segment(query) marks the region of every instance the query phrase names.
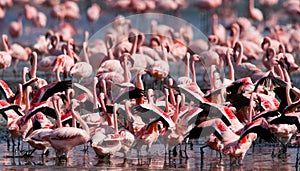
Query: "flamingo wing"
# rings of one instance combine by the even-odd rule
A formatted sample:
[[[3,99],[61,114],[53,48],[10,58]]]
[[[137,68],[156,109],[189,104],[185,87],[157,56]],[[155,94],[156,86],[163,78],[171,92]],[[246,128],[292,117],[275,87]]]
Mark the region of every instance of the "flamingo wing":
[[[212,117],[221,118],[224,123],[229,126],[230,124],[231,126],[230,120],[226,114],[224,110],[224,107],[220,105],[212,103],[200,103],[199,107],[204,110],[200,113],[200,116],[204,116],[208,117],[206,116]]]
[[[280,79],[269,74],[268,76],[265,76],[258,80],[256,83],[254,90],[254,92],[256,91],[259,85],[270,86],[272,85],[276,87],[286,87],[287,83],[284,81]]]
[[[23,116],[24,114],[19,111],[20,107],[19,105],[11,105],[7,106],[0,108],[0,112],[5,119],[6,120],[8,120],[8,117],[6,113],[5,112],[5,111],[13,109],[11,110],[14,110],[19,116]]]
[[[250,126],[245,130],[243,131],[239,139],[240,140],[242,140],[244,137],[250,133],[256,133],[258,137],[262,138],[263,139],[268,142],[275,143],[279,141],[277,137],[272,133],[270,131],[268,128],[261,124],[254,124]]]
[[[250,102],[250,99],[246,97],[242,94],[227,94],[226,96],[226,100],[230,102],[232,105],[233,106],[238,110],[239,110],[243,107],[245,106],[249,106]]]
[[[51,107],[46,103],[44,103],[40,104],[41,105],[35,107],[27,113],[24,119],[26,121],[28,120],[33,116],[39,112],[41,112],[47,116],[51,117],[55,119],[56,119],[56,116],[55,109]]]
[[[0,80],[0,91],[5,95],[5,99],[8,101],[15,96],[15,95],[7,84],[4,80]]]
[[[141,114],[139,115],[143,118],[147,117],[147,118],[151,117],[152,118],[161,118],[168,123],[169,127],[172,127],[176,125],[174,123],[168,114],[163,111],[158,107],[154,105],[148,104],[141,104],[133,108],[133,111],[136,113]]]
[[[296,102],[291,104],[291,105],[285,107],[282,112],[283,114],[288,113],[295,112],[296,110],[300,105],[300,100]]]
[[[68,89],[72,87],[72,80],[66,80],[68,81],[63,81],[57,82],[53,84],[48,84],[50,85],[48,89],[46,90],[41,99],[40,102],[47,100],[47,99],[55,94],[55,93],[60,92],[66,91]]]
[[[143,97],[145,93],[145,91],[136,87],[129,87],[127,91],[124,92],[115,98],[114,103],[119,103],[124,100],[127,99],[135,99]]]
[[[254,121],[260,118],[270,119],[268,118],[273,117],[280,116],[281,114],[278,110],[274,110],[272,111],[266,111],[259,114],[252,118],[252,121]]]
[[[269,122],[269,124],[287,124],[292,125],[294,124],[297,128],[299,132],[300,129],[300,125],[299,120],[297,116],[291,116],[281,115],[283,116],[274,119]]]
[[[191,100],[195,103],[197,104],[195,105],[200,105],[200,103],[205,102],[204,96],[203,98],[201,95],[190,90],[184,85],[178,85],[178,87],[181,93],[185,94],[187,98]]]
[[[33,78],[28,81],[22,84],[22,90],[26,90],[27,87],[30,86],[30,85],[38,80],[38,78]],[[18,89],[15,93],[15,96],[11,97],[10,100],[11,102],[15,100],[18,95],[20,94],[19,90]]]

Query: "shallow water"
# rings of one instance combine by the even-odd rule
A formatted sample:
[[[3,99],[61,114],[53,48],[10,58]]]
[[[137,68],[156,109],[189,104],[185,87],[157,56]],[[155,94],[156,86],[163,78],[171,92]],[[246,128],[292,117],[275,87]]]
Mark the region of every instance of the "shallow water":
[[[296,154],[297,148],[288,148],[287,156],[279,158],[271,158],[272,148],[271,146],[263,145],[256,145],[253,151],[253,147],[250,148],[245,157],[242,165],[230,165],[228,156],[224,156],[220,159],[217,153],[207,148],[204,149],[204,155],[202,159],[199,149],[201,145],[194,145],[194,150],[188,149],[187,153],[189,158],[182,158],[176,157],[169,160],[165,158],[163,145],[158,143],[153,145],[151,149],[151,159],[148,158],[145,153],[142,153],[143,156],[139,161],[136,156],[136,150],[133,148],[128,154],[127,160],[125,162],[122,153],[118,153],[111,157],[110,162],[101,160],[96,156],[93,150],[90,147],[87,154],[83,152],[83,145],[75,147],[72,151],[69,152],[69,157],[67,161],[64,160],[60,161],[55,158],[55,154],[53,149],[50,149],[50,155],[41,159],[41,151],[37,151],[33,153],[32,157],[21,157],[17,151],[14,158],[12,152],[7,150],[7,146],[6,143],[1,143],[0,150],[2,151],[1,155],[0,166],[0,170],[54,170],[52,169],[77,170],[246,170],[295,170]]]

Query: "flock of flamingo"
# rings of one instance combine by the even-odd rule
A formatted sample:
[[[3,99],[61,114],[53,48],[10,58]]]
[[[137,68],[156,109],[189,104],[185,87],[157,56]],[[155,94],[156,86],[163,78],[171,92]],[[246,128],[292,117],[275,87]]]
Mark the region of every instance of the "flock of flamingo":
[[[253,143],[259,143],[256,139],[279,145],[279,149],[274,148],[272,157],[281,157],[286,155],[289,143],[300,146],[299,136],[300,132],[300,114],[298,108],[300,104],[300,91],[292,81],[291,74],[296,74],[299,70],[298,61],[300,50],[300,23],[295,23],[284,25],[275,24],[270,21],[266,32],[266,18],[259,9],[254,7],[254,0],[249,0],[248,17],[238,17],[226,27],[220,23],[218,13],[211,14],[212,31],[207,41],[202,39],[194,40],[192,27],[186,24],[177,30],[155,20],[151,21],[151,35],[145,35],[142,31],[132,27],[130,20],[120,15],[115,18],[111,28],[107,29],[104,38],[89,42],[89,32],[85,31],[82,46],[82,59],[78,53],[72,30],[66,29],[57,31],[51,30],[39,36],[35,44],[30,47],[24,47],[17,43],[9,44],[9,35],[2,34],[3,51],[0,52],[0,68],[5,72],[13,62],[16,74],[18,61],[28,62],[28,66],[22,68],[22,82],[12,85],[3,78],[0,82],[1,97],[0,104],[0,112],[6,121],[12,143],[12,151],[20,150],[26,155],[34,155],[36,150],[41,150],[44,158],[49,152],[49,148],[54,149],[59,159],[68,158],[68,152],[78,145],[83,145],[86,152],[90,146],[100,159],[107,158],[119,152],[124,153],[124,160],[131,149],[136,148],[138,157],[142,158],[142,147],[146,146],[147,155],[151,155],[151,146],[158,141],[165,145],[165,153],[170,157],[177,155],[177,146],[189,142],[193,151],[193,140],[206,137],[206,145],[222,155],[230,155],[230,163],[239,165]],[[155,8],[155,4],[168,10],[176,10],[187,1],[122,1],[107,1],[110,7],[119,8],[123,6],[127,9],[140,7]],[[66,1],[52,6],[52,14],[61,20],[81,18],[79,13],[72,12],[71,8],[80,10],[74,1]],[[259,0],[258,2],[265,6],[280,5],[285,6],[285,15],[300,16],[300,2],[296,0],[288,0],[283,3],[276,0]],[[45,27],[45,22],[39,23],[42,16],[33,5],[25,4],[24,9],[27,19],[35,22],[37,27]],[[195,7],[210,9],[225,7],[221,0],[197,0]],[[22,36],[20,20],[12,24],[8,32],[11,38]],[[87,12],[91,21],[96,21],[100,15],[101,8],[95,3]],[[175,62],[185,63],[184,75],[170,75]],[[0,2],[1,9],[9,8],[9,3]],[[29,144],[33,150],[23,150],[25,142]],[[210,89],[201,89],[199,82],[206,85]],[[197,80],[199,70],[204,77]],[[22,143],[15,147],[15,140]],[[171,8],[165,8],[167,4],[175,6]],[[147,3],[145,7],[136,3]],[[184,150],[186,158],[188,149]],[[140,12],[145,10],[131,9]],[[43,72],[50,76],[46,78]],[[180,150],[180,157],[184,156]],[[55,72],[55,78],[51,77]],[[36,13],[31,12],[34,8]]]

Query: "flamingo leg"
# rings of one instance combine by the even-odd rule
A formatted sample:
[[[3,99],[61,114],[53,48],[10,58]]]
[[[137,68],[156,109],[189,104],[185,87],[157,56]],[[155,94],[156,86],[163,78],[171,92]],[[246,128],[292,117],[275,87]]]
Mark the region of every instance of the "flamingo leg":
[[[6,141],[7,141],[7,149],[9,152],[10,146],[10,142],[8,137]]]
[[[179,155],[181,159],[183,157],[182,153],[181,144],[179,144],[180,149],[179,150]]]
[[[17,68],[19,61],[20,60],[16,59],[14,64],[13,69],[14,77],[17,77],[17,74],[16,76],[17,72]]]
[[[204,153],[203,149],[208,146],[207,144],[201,147],[200,148],[201,158]]]
[[[296,170],[298,170],[299,156],[299,145],[297,148],[296,162],[295,166],[296,168]]]
[[[187,153],[187,149],[188,139],[185,143],[185,149],[184,150],[185,154],[185,158],[188,159],[189,158]]]
[[[176,157],[177,157],[177,147],[176,145],[173,149],[173,156]]]

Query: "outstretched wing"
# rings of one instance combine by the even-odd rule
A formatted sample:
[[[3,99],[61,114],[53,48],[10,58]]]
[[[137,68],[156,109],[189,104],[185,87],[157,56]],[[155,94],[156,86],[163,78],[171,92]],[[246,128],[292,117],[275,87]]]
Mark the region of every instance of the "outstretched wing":
[[[142,117],[143,121],[145,119],[156,118],[160,118],[160,117],[167,122],[170,127],[174,127],[175,125],[171,118],[163,110],[156,106],[151,104],[141,104],[133,108],[133,112],[136,114],[138,114]]]
[[[241,140],[247,135],[250,133],[256,133],[258,137],[259,137],[265,140],[265,141],[273,143],[278,142],[278,138],[272,133],[270,131],[268,127],[268,123],[267,122],[263,117],[252,122],[248,125],[247,125],[245,130],[242,133],[239,139],[240,140]]]
[[[298,102],[293,103],[288,106],[285,107],[282,112],[283,114],[288,113],[295,112],[298,107],[300,107],[300,100],[296,101]]]
[[[145,91],[141,89],[135,87],[131,87],[126,90],[128,91],[125,91],[114,99],[114,103],[119,103],[124,100],[127,99],[134,99],[143,97],[145,93]]]
[[[35,107],[27,113],[24,119],[24,121],[27,121],[28,120],[33,116],[39,112],[41,112],[47,116],[51,117],[52,118],[57,119],[55,111],[55,109],[51,107],[46,103],[44,103],[40,104],[41,105]]]
[[[299,121],[297,116],[289,116],[283,115],[280,117],[276,118],[271,121],[270,120],[270,124],[288,124],[293,125],[293,124],[297,127],[298,131],[300,130],[300,126]]]
[[[280,116],[281,114],[278,110],[275,110],[271,111],[265,111],[259,114],[252,118],[252,121],[254,121],[260,118],[263,118],[268,120],[271,116],[272,117]]]

